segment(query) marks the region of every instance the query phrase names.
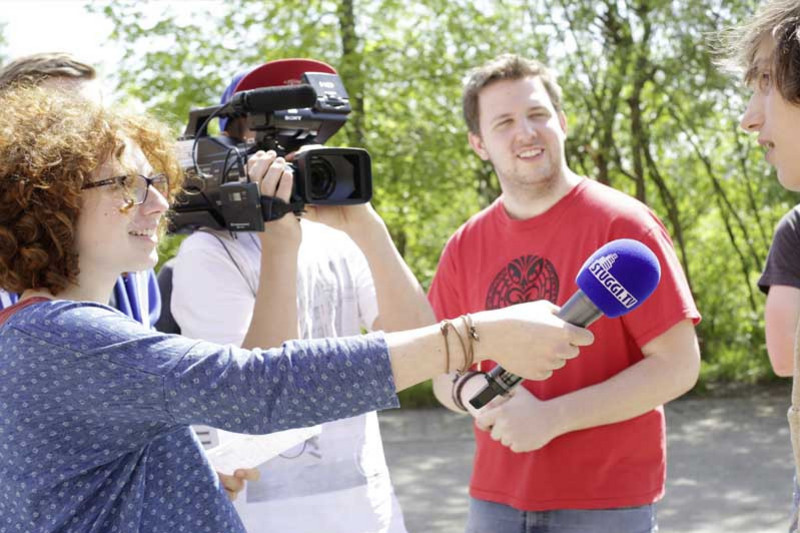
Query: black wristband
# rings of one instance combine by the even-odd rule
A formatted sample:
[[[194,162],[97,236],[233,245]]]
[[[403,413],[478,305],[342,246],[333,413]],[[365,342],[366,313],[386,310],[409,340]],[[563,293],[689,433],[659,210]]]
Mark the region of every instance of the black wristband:
[[[477,375],[485,375],[484,372],[470,370],[460,375],[456,375],[453,381],[453,386],[451,392],[453,402],[457,408],[464,412],[469,412],[461,400],[461,393],[465,384],[471,379]]]
[[[276,197],[266,196],[260,196],[260,202],[263,220],[267,222],[279,219],[289,213],[293,213],[298,215],[304,212],[304,204],[301,202],[296,202],[288,203]]]

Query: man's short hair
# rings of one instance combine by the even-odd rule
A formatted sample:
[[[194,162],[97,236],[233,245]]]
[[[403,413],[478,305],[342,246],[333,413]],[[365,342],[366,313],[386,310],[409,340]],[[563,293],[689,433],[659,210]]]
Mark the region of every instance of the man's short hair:
[[[789,102],[800,104],[800,3],[796,0],[769,0],[760,6],[752,20],[742,26],[728,30],[723,36],[726,59],[722,62],[726,66],[744,70],[744,81],[749,84],[757,73],[755,62],[755,58],[759,48],[766,39],[770,38],[774,40],[775,46],[771,61],[771,69],[775,84],[782,96]]]
[[[4,89],[13,84],[26,83],[37,84],[48,78],[59,77],[81,80],[91,80],[96,78],[96,70],[89,65],[77,60],[69,54],[59,52],[57,53],[40,53],[22,57],[15,60],[0,68],[0,89]]]
[[[535,60],[531,60],[512,54],[503,54],[470,71],[465,81],[462,100],[463,112],[466,123],[470,132],[476,134],[480,133],[479,116],[479,94],[486,87],[498,81],[523,79],[529,77],[538,77],[542,82],[556,111],[562,111],[562,90],[557,81],[555,73],[543,64]]]

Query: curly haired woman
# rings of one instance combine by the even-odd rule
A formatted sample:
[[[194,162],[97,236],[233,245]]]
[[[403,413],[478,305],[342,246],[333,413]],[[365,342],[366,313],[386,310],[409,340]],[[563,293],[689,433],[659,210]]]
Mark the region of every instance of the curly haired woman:
[[[0,529],[18,531],[232,532],[244,530],[188,425],[206,424],[237,432],[262,433],[303,426],[397,405],[395,392],[450,368],[464,368],[467,356],[451,338],[449,356],[438,325],[407,332],[328,340],[287,342],[281,348],[246,350],[152,332],[103,304],[119,272],[152,268],[169,201],[182,181],[166,132],[149,120],[127,116],[65,94],[22,87],[0,94],[0,267],[0,286],[22,293],[20,302],[0,314],[0,469],[4,482],[0,488]],[[480,340],[474,344],[476,362],[493,353],[502,365],[518,374],[543,379],[592,340],[591,332],[560,322],[548,303],[536,303],[473,315]],[[255,308],[257,314],[268,290],[293,290],[300,229],[292,216],[268,224],[259,238],[276,253],[263,255],[273,273],[278,265],[286,278],[260,287]],[[260,184],[261,193],[288,200],[293,178],[283,159],[258,151],[248,162],[249,177]],[[450,326],[463,337],[467,328],[465,319]],[[295,310],[287,309],[288,323],[296,324]]]

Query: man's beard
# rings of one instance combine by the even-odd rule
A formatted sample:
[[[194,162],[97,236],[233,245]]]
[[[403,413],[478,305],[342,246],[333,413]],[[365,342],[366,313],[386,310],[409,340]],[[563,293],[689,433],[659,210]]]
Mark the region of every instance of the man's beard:
[[[507,173],[503,173],[503,177],[497,176],[505,193],[535,197],[545,196],[557,188],[560,182],[560,173],[552,164],[549,168],[523,174],[516,170]]]

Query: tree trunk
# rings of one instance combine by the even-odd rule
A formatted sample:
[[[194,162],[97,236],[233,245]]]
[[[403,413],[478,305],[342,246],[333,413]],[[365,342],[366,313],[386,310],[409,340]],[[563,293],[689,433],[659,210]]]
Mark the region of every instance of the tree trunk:
[[[656,185],[662,200],[667,210],[667,216],[672,228],[672,235],[677,242],[682,266],[691,292],[695,293],[693,287],[687,252],[677,203],[666,182],[660,172],[650,150],[649,139],[644,153],[645,153],[649,175]]]
[[[366,142],[364,110],[364,99],[366,82],[362,67],[363,58],[360,49],[360,42],[356,32],[356,20],[354,9],[353,0],[339,0],[337,12],[341,34],[342,58],[338,71],[348,91],[352,111],[348,118],[347,130],[350,144],[356,146],[365,146]]]

